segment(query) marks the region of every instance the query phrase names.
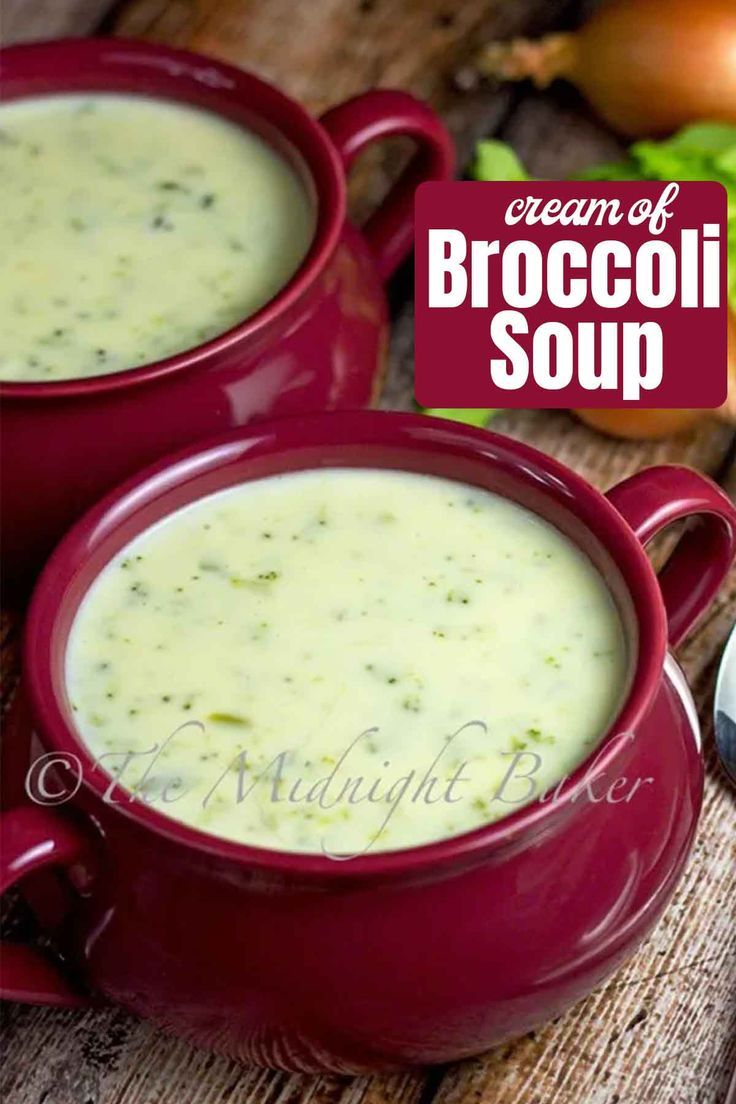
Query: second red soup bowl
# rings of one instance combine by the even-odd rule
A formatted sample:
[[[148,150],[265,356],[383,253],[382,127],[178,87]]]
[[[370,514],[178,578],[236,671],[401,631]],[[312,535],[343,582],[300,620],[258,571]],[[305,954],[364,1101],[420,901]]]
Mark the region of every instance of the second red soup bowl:
[[[291,162],[316,206],[317,224],[314,240],[302,265],[274,299],[236,327],[198,347],[155,363],[115,374],[50,382],[0,383],[3,557],[5,570],[16,577],[31,576],[72,520],[119,480],[172,449],[265,415],[367,406],[377,394],[387,336],[384,282],[412,249],[414,189],[422,180],[450,177],[454,160],[449,136],[434,111],[404,92],[371,91],[328,111],[318,123],[293,100],[255,76],[215,60],[155,44],[112,39],[60,41],[8,48],[2,55],[3,100],[77,92],[131,93],[181,102],[219,114],[257,133]],[[418,149],[406,172],[361,232],[346,221],[345,172],[363,148],[394,134],[412,137]]]
[[[20,1000],[72,1005],[100,999],[115,1002],[198,1044],[239,1059],[289,1069],[350,1071],[457,1059],[524,1032],[583,997],[630,954],[656,921],[673,892],[693,840],[702,794],[703,770],[692,700],[667,646],[680,640],[717,591],[736,551],[736,510],[708,479],[683,467],[654,468],[634,476],[603,496],[570,470],[525,445],[482,431],[421,416],[361,412],[286,419],[229,435],[160,463],[113,492],[76,524],[55,552],[34,593],[24,646],[24,703],[12,744],[19,798],[4,818],[3,889],[24,879],[24,890],[64,957],[64,969],[31,948],[4,947],[4,995]],[[105,800],[108,781],[75,733],[63,675],[68,635],[79,604],[106,563],[135,535],[175,509],[203,495],[262,476],[324,466],[388,468],[441,476],[499,493],[553,523],[588,555],[609,586],[625,628],[629,671],[620,713],[594,753],[558,788],[552,801],[533,802],[489,826],[412,849],[370,854],[339,863],[323,855],[289,854],[241,845],[201,833],[137,801],[115,804]],[[657,579],[642,546],[664,526],[683,517],[697,518]],[[53,808],[22,796],[28,762],[54,775],[44,792],[69,799]]]

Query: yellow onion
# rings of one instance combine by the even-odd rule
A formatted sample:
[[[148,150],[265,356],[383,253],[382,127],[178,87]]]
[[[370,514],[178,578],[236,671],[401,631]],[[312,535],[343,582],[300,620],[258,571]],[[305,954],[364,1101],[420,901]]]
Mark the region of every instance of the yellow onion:
[[[730,311],[728,325],[728,394],[725,402],[718,412],[719,417],[724,421],[730,424],[736,425],[736,313]]]
[[[736,122],[736,0],[607,0],[577,32],[552,34],[537,41],[521,39],[486,46],[476,61],[479,73],[507,80],[531,79],[541,89],[559,77],[574,83],[606,122],[625,135],[640,137],[673,131],[688,123],[701,120]]]
[[[628,439],[658,439],[670,436],[690,428],[703,418],[705,412],[701,410],[639,409],[598,409],[577,410],[576,414],[584,423],[601,432],[616,437]]]

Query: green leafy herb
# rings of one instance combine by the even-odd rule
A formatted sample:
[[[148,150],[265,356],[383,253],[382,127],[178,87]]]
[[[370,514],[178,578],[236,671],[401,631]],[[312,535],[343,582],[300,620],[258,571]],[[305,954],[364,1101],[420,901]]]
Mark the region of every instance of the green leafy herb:
[[[475,158],[472,170],[472,174],[476,179],[486,181],[525,181],[531,179],[513,149],[505,143],[494,139],[487,139],[477,143]]]
[[[440,408],[424,408],[424,413],[432,416],[444,418],[479,427],[485,427],[497,411],[493,409]]]

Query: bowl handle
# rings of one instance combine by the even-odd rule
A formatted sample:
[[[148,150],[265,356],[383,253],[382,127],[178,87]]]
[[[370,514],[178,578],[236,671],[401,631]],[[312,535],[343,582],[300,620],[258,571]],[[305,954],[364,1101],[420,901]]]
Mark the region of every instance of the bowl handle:
[[[644,545],[666,526],[680,519],[693,518],[695,523],[687,529],[659,574],[659,581],[668,621],[668,640],[671,647],[677,646],[709,605],[723,582],[736,555],[736,509],[726,495],[709,479],[696,471],[682,466],[666,465],[647,469],[630,477],[608,491],[607,497]]]
[[[69,870],[75,867],[81,872],[90,856],[90,842],[73,823],[50,809],[37,806],[21,806],[0,815],[0,833],[2,837],[2,850],[0,854],[0,894],[4,892],[26,876],[50,867]],[[76,989],[57,967],[42,951],[32,946],[2,942],[0,958],[0,998],[26,1003],[71,1007],[89,1006],[91,1000]]]
[[[409,165],[376,211],[368,219],[363,230],[373,253],[380,278],[385,282],[413,248],[414,192],[423,181],[451,179],[454,168],[454,151],[450,135],[436,113],[427,105],[405,92],[386,90],[374,90],[359,95],[327,111],[319,120],[327,131],[347,170],[359,154],[374,141],[396,136],[407,136],[415,140],[418,148]]]

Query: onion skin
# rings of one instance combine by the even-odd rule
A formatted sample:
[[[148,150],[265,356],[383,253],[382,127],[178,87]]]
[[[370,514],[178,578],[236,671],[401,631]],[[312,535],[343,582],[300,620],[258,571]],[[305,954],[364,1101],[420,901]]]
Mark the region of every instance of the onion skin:
[[[615,437],[638,440],[663,438],[688,429],[713,413],[722,421],[736,426],[736,315],[730,311],[728,318],[728,394],[726,402],[715,413],[707,410],[635,409],[581,409],[574,411],[584,423],[602,432]]]
[[[736,313],[730,311],[728,325],[728,394],[725,402],[718,412],[719,419],[736,426]]]
[[[690,428],[699,422],[707,412],[701,410],[635,409],[599,409],[576,410],[576,414],[585,424],[608,435],[620,438],[636,440],[659,439],[671,436]]]
[[[541,89],[558,77],[576,85],[599,114],[617,131],[632,138],[673,132],[688,123],[706,120],[736,123],[736,0],[607,0],[577,32],[554,34],[534,42],[522,39],[487,46],[475,61],[479,73],[507,80],[531,79]]]

